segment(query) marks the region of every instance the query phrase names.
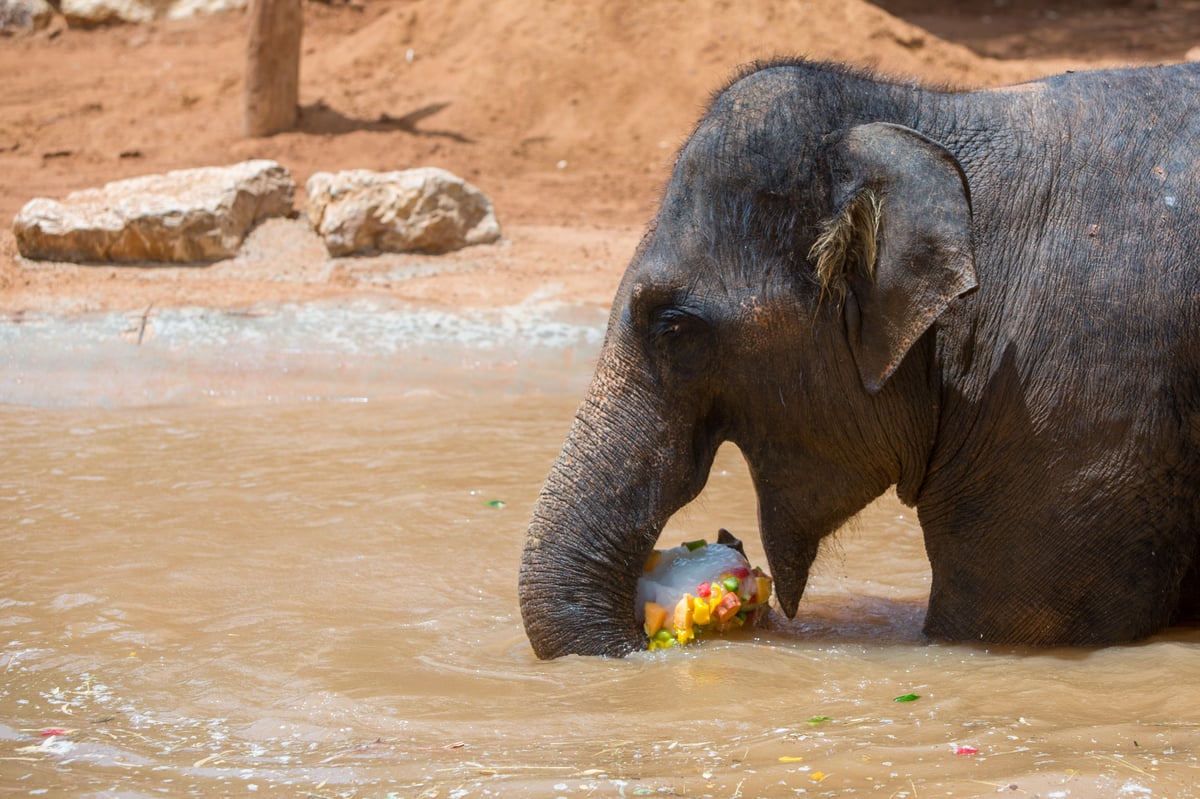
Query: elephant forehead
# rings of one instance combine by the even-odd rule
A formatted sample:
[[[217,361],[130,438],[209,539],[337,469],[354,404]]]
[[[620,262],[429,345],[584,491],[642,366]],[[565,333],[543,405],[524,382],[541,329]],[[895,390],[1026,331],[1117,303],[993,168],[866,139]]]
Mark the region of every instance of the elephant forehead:
[[[631,284],[632,300],[638,303],[653,302],[657,304],[676,303],[710,311],[714,319],[724,315],[750,321],[763,321],[779,312],[781,306],[794,306],[801,294],[808,293],[807,284],[787,254],[770,252],[760,243],[725,246],[705,235],[694,233],[683,242],[674,241],[651,253],[634,267]]]
[[[698,181],[694,184],[672,185],[656,222],[654,239],[646,253],[648,270],[677,271],[683,265],[689,270],[718,269],[727,273],[760,266],[760,262],[779,256],[793,261],[796,234],[814,227],[793,193],[776,192],[749,182],[733,182],[723,185],[713,181]]]
[[[753,203],[750,199],[727,196],[723,206],[713,198],[695,201],[690,213],[681,218],[670,216],[659,220],[651,240],[631,266],[631,285],[644,297],[656,288],[668,302],[672,294],[718,302],[741,315],[757,315],[782,302],[801,302],[814,292],[814,273],[805,256],[809,246],[790,214],[795,212],[791,207],[769,207],[771,199]]]
[[[816,109],[808,94],[800,90],[794,75],[783,69],[769,69],[746,76],[726,89],[714,102],[681,152],[677,175],[724,190],[761,190],[776,191],[804,180],[827,129],[812,118]]]
[[[678,187],[694,201],[726,194],[752,194],[758,191],[780,191],[802,179],[798,172],[804,165],[795,157],[796,129],[780,120],[770,123],[779,113],[774,111],[766,116],[755,115],[753,119],[710,117],[685,146],[668,190]]]

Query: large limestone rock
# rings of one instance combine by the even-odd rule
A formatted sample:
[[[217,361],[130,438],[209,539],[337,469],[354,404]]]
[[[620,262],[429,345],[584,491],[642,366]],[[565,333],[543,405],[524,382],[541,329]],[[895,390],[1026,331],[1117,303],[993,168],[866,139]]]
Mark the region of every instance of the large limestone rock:
[[[410,252],[443,253],[470,245],[494,242],[501,236],[491,201],[477,189],[451,173],[437,168],[427,167],[386,173],[361,170],[314,174],[306,183],[308,218],[313,227],[322,237],[330,254],[335,256],[376,252]]]
[[[154,4],[140,0],[62,0],[60,7],[61,12],[70,26],[87,28],[121,22],[140,23],[153,20],[157,14]]]
[[[216,14],[231,10],[238,10],[246,8],[249,0],[172,0],[166,8],[165,16],[169,19],[183,19],[192,17]]]
[[[246,0],[61,0],[61,11],[70,26],[87,28],[116,23],[141,23],[161,18],[175,19],[214,13],[232,9],[240,9],[246,7]]]
[[[291,213],[296,188],[287,170],[272,160],[253,160],[227,167],[209,167],[183,170],[113,182],[100,188],[74,192],[61,202],[43,197],[29,201],[17,215],[13,227],[20,254],[26,258],[80,262],[184,262],[211,261],[234,255],[247,232],[261,219]]]

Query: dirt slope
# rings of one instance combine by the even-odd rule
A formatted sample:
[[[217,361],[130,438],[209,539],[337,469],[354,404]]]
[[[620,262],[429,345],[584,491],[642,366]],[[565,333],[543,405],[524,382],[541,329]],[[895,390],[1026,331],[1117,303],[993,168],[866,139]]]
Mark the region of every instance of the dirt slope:
[[[0,42],[0,199],[0,309],[142,307],[149,302],[243,304],[262,299],[303,299],[369,288],[423,301],[498,302],[526,296],[537,284],[555,280],[563,297],[597,300],[609,291],[653,207],[673,154],[710,96],[740,64],[785,53],[838,60],[934,82],[968,86],[1012,82],[1070,68],[1183,58],[1198,4],[1184,1],[1164,10],[1122,4],[1062,4],[1057,11],[1015,0],[985,18],[956,3],[883,2],[926,29],[861,0],[691,0],[686,4],[656,0],[367,0],[350,6],[307,3],[301,80],[301,129],[258,141],[240,138],[243,15],[87,31],[60,30]],[[161,270],[34,264],[17,259],[9,224],[22,203],[35,196],[54,196],[117,178],[181,167],[229,163],[252,157],[276,158],[302,183],[313,171],[352,168],[394,169],[430,164],[456,171],[492,196],[511,243],[462,257],[439,284],[438,276],[391,281],[377,279],[381,270],[395,272],[395,258],[306,271],[289,280],[287,259],[259,258],[254,271],[224,266]],[[1043,42],[1036,58],[1006,58],[1045,39],[1013,37],[1025,18],[1059,31],[1063,56]],[[1164,32],[1131,40],[1126,17]],[[1082,55],[1068,48],[1076,28],[1090,43]],[[280,252],[310,251],[292,241],[276,241]],[[1108,47],[1098,46],[1105,19],[1113,33]],[[612,231],[605,246],[597,246],[595,228]],[[487,290],[464,271],[487,273]],[[940,38],[929,31],[936,28],[971,46]]]

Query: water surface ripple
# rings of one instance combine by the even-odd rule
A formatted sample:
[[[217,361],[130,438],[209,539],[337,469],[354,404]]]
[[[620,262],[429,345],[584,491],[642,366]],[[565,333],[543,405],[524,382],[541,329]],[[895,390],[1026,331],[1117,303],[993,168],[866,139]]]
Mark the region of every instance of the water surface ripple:
[[[6,354],[0,474],[0,784],[6,794],[104,797],[264,795],[322,797],[879,796],[1195,797],[1200,776],[1200,630],[1177,628],[1138,645],[1092,650],[1018,650],[928,643],[919,635],[930,578],[915,514],[887,495],[825,546],[796,620],[757,634],[620,660],[571,658],[538,663],[525,640],[516,603],[517,561],[531,508],[587,381],[603,321],[558,308],[533,338],[498,317],[443,323],[453,331],[479,324],[479,338],[433,335],[396,309],[279,309],[232,321],[230,329],[176,333],[164,317],[152,343],[123,339],[125,320],[43,320],[0,326]],[[725,448],[703,495],[671,521],[665,545],[728,528],[747,537],[752,560],[760,562],[754,494],[737,450]],[[409,332],[382,342],[387,323]]]

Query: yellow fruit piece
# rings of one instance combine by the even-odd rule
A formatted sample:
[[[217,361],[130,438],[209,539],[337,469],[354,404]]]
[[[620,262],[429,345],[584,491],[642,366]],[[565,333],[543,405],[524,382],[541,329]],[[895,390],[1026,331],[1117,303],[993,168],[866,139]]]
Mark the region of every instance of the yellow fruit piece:
[[[756,594],[754,600],[754,604],[766,604],[769,600],[772,588],[772,578],[763,576],[756,577]]]
[[[724,595],[713,612],[719,622],[724,623],[735,617],[737,613],[741,608],[742,603],[736,594],[731,592]]]
[[[652,636],[662,629],[667,619],[668,613],[667,609],[653,602],[646,602],[644,605],[644,615],[645,619],[644,628],[647,635]]]
[[[711,611],[706,601],[702,598],[697,597],[692,604],[693,623],[698,626],[703,626],[709,624],[711,620]]]
[[[693,630],[693,624],[694,620],[692,608],[693,598],[692,594],[685,594],[679,601],[674,609],[673,621],[676,637],[680,644],[686,643],[694,637]]]
[[[713,584],[711,587],[711,594],[707,601],[710,616],[715,611],[719,604],[724,593],[720,586]]]

